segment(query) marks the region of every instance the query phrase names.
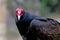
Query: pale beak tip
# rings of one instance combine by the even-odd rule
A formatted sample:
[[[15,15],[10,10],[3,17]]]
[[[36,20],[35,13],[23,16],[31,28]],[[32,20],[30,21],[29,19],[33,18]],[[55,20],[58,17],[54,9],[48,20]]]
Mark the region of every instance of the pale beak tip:
[[[20,20],[20,16],[18,16],[18,20]]]

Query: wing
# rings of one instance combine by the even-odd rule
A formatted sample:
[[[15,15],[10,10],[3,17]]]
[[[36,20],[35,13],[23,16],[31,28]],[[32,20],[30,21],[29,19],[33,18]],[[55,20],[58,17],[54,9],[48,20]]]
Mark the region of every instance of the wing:
[[[39,18],[32,20],[32,23],[31,21],[29,32],[34,34],[31,35],[34,35],[38,38],[44,40],[60,40],[60,23],[57,21],[53,19],[47,18],[46,19],[44,18],[42,19]],[[30,35],[30,34],[29,33],[29,35]]]

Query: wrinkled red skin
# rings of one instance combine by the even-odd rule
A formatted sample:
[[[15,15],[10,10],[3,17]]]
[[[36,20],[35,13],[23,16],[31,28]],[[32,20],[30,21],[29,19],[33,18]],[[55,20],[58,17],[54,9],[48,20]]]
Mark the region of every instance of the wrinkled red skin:
[[[21,8],[17,8],[16,11],[16,16],[22,16],[23,15],[22,11],[23,13],[23,9]]]

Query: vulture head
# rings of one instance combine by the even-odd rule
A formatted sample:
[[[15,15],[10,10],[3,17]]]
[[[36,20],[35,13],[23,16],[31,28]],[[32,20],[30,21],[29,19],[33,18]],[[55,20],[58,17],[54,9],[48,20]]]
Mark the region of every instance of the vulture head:
[[[22,16],[23,16],[23,12],[24,12],[23,8],[17,8],[16,11],[16,23],[18,20],[19,22]]]

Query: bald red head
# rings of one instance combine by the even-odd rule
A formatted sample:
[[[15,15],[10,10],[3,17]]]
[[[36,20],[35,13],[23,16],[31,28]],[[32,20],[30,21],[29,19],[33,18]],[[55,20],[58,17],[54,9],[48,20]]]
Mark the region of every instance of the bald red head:
[[[16,15],[18,16],[22,16],[23,14],[23,9],[21,8],[17,8],[16,11]]]
[[[24,12],[23,8],[17,8],[16,11],[16,15],[18,18],[19,21],[20,19],[20,18],[23,14],[23,10]]]

